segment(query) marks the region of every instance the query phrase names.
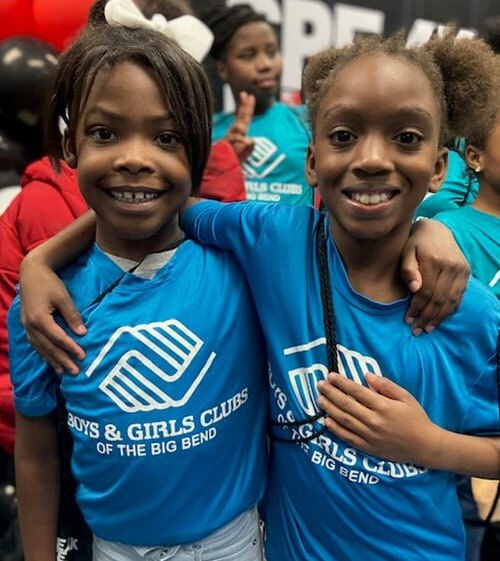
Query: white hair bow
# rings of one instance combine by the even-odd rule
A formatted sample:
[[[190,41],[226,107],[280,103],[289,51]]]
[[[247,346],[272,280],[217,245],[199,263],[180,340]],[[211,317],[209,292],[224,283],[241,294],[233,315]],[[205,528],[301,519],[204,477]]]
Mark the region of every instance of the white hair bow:
[[[185,15],[169,21],[161,14],[154,14],[151,19],[147,19],[132,0],[109,0],[105,6],[104,12],[107,23],[112,26],[121,26],[129,28],[143,28],[155,30],[176,41],[182,49],[199,62],[201,62],[211,48],[213,41],[213,33],[203,22],[191,15]]]

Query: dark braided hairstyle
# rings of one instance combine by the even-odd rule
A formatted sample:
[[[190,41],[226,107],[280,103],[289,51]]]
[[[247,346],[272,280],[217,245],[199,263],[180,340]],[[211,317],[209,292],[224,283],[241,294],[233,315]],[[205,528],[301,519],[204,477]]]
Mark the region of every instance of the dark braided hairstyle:
[[[476,38],[457,38],[455,29],[451,28],[442,35],[436,35],[423,45],[413,48],[407,48],[405,38],[401,33],[388,38],[376,36],[362,37],[357,39],[351,44],[339,49],[333,48],[324,51],[310,58],[304,70],[303,87],[314,137],[317,117],[320,104],[338,72],[351,61],[359,57],[375,53],[379,53],[407,60],[417,66],[427,75],[441,111],[440,144],[448,146],[455,137],[467,137],[472,129],[489,114],[498,96],[498,62],[497,57],[485,42]]]
[[[231,7],[220,6],[198,11],[199,18],[210,28],[214,35],[214,41],[210,53],[215,60],[223,59],[225,48],[230,40],[240,27],[246,24],[254,22],[267,22],[265,15],[257,12],[248,4],[239,4]]]
[[[74,140],[78,121],[91,89],[98,75],[123,62],[131,62],[151,72],[155,79],[174,118],[185,147],[191,173],[193,194],[198,190],[211,146],[211,118],[212,96],[208,80],[202,67],[174,41],[155,31],[96,24],[85,29],[79,38],[60,58],[51,100],[49,117],[46,129],[47,152],[56,160],[62,159],[61,136],[58,119],[63,119],[68,127],[70,137]]]

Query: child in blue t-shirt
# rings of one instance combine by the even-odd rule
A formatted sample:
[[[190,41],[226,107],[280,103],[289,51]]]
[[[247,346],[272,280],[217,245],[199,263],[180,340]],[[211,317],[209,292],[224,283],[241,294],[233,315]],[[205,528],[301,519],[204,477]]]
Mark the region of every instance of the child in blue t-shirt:
[[[269,561],[343,559],[456,561],[465,557],[464,531],[452,472],[495,478],[500,476],[499,440],[499,412],[496,369],[500,308],[494,296],[472,278],[458,310],[432,332],[416,339],[402,320],[409,292],[399,276],[400,255],[409,235],[413,214],[428,188],[436,191],[446,175],[446,144],[451,137],[462,135],[491,107],[496,95],[495,57],[478,39],[458,40],[450,33],[414,50],[406,48],[402,38],[364,38],[343,49],[330,49],[310,59],[304,81],[313,134],[305,168],[311,185],[318,186],[328,213],[325,221],[312,209],[293,209],[277,206],[196,204],[184,214],[182,227],[196,239],[234,253],[245,269],[265,333],[271,372],[271,412],[273,428],[269,485],[264,511],[267,528],[266,556]],[[330,304],[326,298],[327,319],[333,311],[333,323],[324,335],[323,283],[332,293]],[[336,355],[338,374],[329,374],[327,356]]]
[[[254,307],[243,273],[232,256],[186,239],[179,227],[179,212],[189,195],[198,191],[210,147],[211,93],[204,69],[173,40],[156,31],[99,24],[87,29],[60,59],[51,103],[48,141],[54,157],[62,157],[77,170],[81,192],[96,216],[95,244],[60,274],[90,328],[83,340],[87,352],[79,376],[62,378],[32,350],[19,318],[20,304],[17,298],[9,312],[10,355],[16,414],[16,470],[20,524],[26,561],[55,561],[60,476],[57,425],[58,391],[64,397],[73,445],[71,468],[77,483],[77,502],[93,535],[93,561],[138,561],[146,557],[178,560],[190,555],[213,561],[229,557],[250,561],[262,560],[260,529],[256,506],[263,494],[266,480],[265,399],[266,362],[263,342]],[[71,540],[57,556],[81,550],[82,544]],[[58,126],[60,117],[68,124],[62,140]]]

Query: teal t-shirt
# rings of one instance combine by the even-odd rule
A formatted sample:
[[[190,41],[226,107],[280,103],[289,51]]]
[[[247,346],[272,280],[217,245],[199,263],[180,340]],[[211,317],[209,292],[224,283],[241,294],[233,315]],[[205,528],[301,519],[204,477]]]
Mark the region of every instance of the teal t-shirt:
[[[264,113],[254,116],[249,127],[248,136],[255,140],[255,146],[251,155],[242,165],[245,181],[247,200],[269,202],[283,202],[295,205],[304,205],[313,204],[314,193],[307,183],[305,175],[305,158],[310,136],[305,107],[292,107],[276,102]],[[234,121],[235,114],[218,113],[214,116],[213,141],[223,138]]]
[[[448,158],[448,172],[444,183],[438,192],[427,196],[417,209],[416,213],[416,217],[425,217],[432,218],[438,213],[460,208],[463,203],[469,205],[475,200],[479,188],[477,180],[473,180],[469,188],[469,179],[466,173],[466,165],[460,154],[454,151],[450,151]]]
[[[447,225],[452,232],[457,242],[470,264],[473,276],[492,289],[498,298],[500,298],[500,218],[477,210],[469,205],[457,209],[437,214],[434,218]]]

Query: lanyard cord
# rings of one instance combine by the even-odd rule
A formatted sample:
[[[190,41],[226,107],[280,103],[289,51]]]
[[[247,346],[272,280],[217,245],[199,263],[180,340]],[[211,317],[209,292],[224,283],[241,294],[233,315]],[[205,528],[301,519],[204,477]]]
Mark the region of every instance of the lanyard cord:
[[[322,214],[317,226],[315,234],[315,239],[319,269],[320,281],[320,289],[323,313],[323,319],[326,339],[327,357],[327,361],[329,372],[338,372],[338,365],[336,347],[336,332],[333,305],[328,264],[327,239],[325,232],[326,228],[326,215]],[[324,411],[320,410],[314,415],[308,416],[298,421],[271,421],[271,426],[296,428],[317,422],[325,416]],[[326,431],[326,426],[323,426],[308,436],[290,439],[275,436],[271,431],[270,438],[276,442],[290,444],[301,444],[315,439]]]

